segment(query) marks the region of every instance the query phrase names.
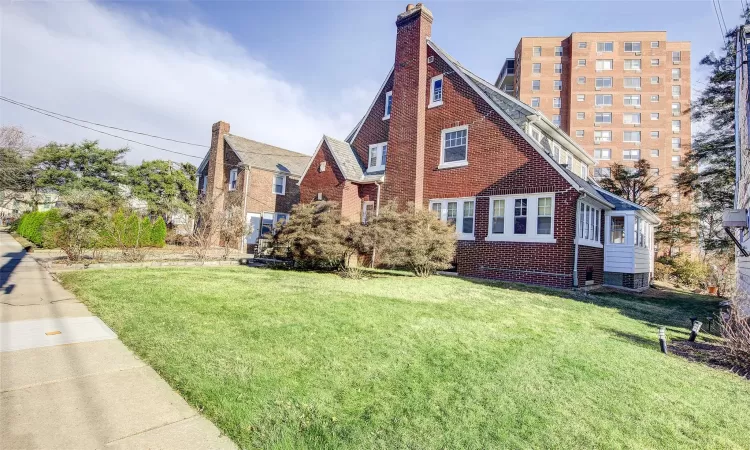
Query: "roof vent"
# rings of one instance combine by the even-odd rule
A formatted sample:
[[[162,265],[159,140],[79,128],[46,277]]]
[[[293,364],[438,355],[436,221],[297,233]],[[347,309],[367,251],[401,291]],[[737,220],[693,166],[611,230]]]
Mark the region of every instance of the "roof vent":
[[[429,56],[427,59],[427,63],[430,64],[432,64],[434,60],[434,56]]]

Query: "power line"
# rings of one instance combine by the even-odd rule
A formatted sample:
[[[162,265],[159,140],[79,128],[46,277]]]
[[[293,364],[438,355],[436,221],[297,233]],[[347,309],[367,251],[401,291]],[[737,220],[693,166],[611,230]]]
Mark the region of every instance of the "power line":
[[[725,20],[722,8],[721,9],[721,5],[720,0],[716,0],[716,2],[718,5],[721,16],[722,21],[724,26],[725,34],[725,35],[728,34],[728,29]]]
[[[723,31],[722,26],[721,19],[720,21],[718,10],[716,4],[716,0],[712,0],[712,5],[715,12],[718,24],[720,29],[721,37],[722,42],[725,41],[725,37],[726,33]]]
[[[163,137],[142,132],[135,131],[90,121],[69,116],[18,101],[4,96],[0,96],[0,100],[8,101],[15,104],[33,109],[65,118],[106,128],[108,128],[126,132],[164,140],[182,144],[196,146],[204,148],[208,148],[206,145],[193,143],[170,138]]]

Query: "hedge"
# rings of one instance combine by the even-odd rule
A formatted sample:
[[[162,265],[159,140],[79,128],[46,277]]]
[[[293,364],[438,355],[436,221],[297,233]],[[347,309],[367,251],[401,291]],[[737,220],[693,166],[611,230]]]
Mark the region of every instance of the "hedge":
[[[19,218],[15,231],[21,236],[38,246],[42,247],[44,243],[43,236],[43,228],[48,219],[58,217],[58,211],[54,209],[43,212],[29,212],[25,213]]]

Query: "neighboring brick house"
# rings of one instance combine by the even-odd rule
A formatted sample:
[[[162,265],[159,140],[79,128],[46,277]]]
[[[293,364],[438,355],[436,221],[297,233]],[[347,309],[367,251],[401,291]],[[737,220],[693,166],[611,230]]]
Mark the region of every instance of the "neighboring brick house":
[[[198,169],[198,181],[199,193],[215,199],[215,208],[224,209],[225,194],[232,192],[241,192],[244,214],[248,223],[252,225],[253,231],[245,240],[249,252],[259,238],[272,230],[278,222],[288,219],[292,206],[299,202],[299,180],[302,172],[310,160],[310,156],[229,134],[230,124],[219,121],[212,126],[211,147]]]
[[[333,200],[340,202],[344,218],[365,221],[385,202],[394,201],[432,209],[442,220],[455,223],[458,237],[457,270],[460,275],[547,285],[564,288],[608,282],[636,289],[649,281],[653,258],[653,228],[660,220],[649,211],[606,192],[587,177],[595,161],[546,117],[467,70],[431,41],[432,13],[419,3],[398,16],[395,63],[365,116],[344,142],[324,135],[300,180],[300,201]]]

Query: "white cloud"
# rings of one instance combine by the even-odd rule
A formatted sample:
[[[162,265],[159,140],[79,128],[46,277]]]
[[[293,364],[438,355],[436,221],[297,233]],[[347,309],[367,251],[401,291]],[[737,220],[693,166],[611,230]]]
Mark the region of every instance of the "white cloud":
[[[256,60],[229,34],[194,21],[181,21],[142,13],[135,15],[99,4],[67,2],[57,3],[18,2],[5,5],[0,13],[0,93],[6,97],[72,116],[167,137],[209,145],[211,124],[219,120],[230,122],[231,133],[309,154],[324,133],[344,138],[367,108],[381,80],[369,80],[341,89],[340,94],[325,105],[313,105],[302,86],[292,84],[261,62]],[[2,102],[0,106],[0,123],[21,125],[41,142],[52,140],[63,142],[97,139],[106,147],[123,147],[123,141],[69,125]],[[183,158],[132,144],[129,160],[164,158]],[[146,140],[152,144],[183,152],[203,155],[204,149],[155,140]],[[132,135],[135,140],[148,139]]]

